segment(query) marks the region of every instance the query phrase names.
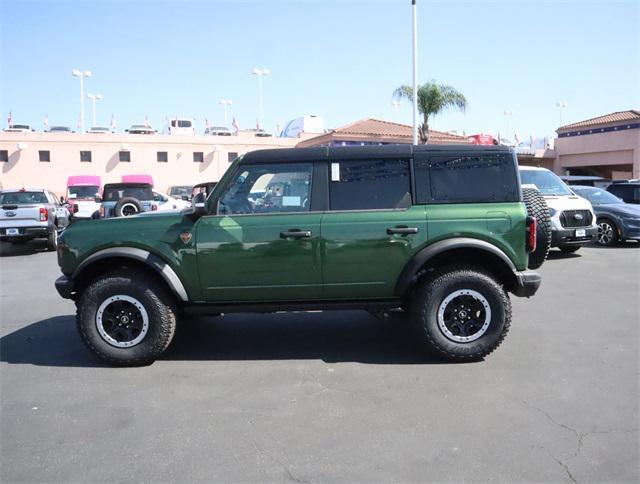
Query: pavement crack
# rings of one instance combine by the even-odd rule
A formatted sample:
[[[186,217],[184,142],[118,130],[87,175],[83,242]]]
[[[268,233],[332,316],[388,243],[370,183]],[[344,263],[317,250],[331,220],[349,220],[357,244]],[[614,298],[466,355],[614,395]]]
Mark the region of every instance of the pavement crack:
[[[565,470],[565,471],[570,481],[575,484],[579,484],[575,478],[566,464],[553,455],[550,456]]]

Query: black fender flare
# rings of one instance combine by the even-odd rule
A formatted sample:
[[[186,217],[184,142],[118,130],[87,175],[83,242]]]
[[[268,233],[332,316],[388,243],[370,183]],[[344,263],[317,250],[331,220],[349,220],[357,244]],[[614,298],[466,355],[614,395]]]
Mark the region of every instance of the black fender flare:
[[[116,257],[123,258],[127,258],[142,262],[160,275],[170,288],[174,294],[180,301],[187,302],[189,299],[186,291],[180,279],[173,269],[162,259],[158,256],[140,248],[126,247],[118,247],[104,249],[96,252],[85,259],[80,263],[71,276],[72,279],[76,280],[83,270],[96,261]]]
[[[396,283],[395,292],[395,296],[403,296],[410,287],[416,275],[428,261],[438,255],[451,250],[469,248],[481,250],[496,256],[505,263],[508,268],[514,273],[518,270],[512,260],[499,248],[492,244],[483,240],[465,237],[457,237],[439,241],[425,247],[415,254],[404,267]]]

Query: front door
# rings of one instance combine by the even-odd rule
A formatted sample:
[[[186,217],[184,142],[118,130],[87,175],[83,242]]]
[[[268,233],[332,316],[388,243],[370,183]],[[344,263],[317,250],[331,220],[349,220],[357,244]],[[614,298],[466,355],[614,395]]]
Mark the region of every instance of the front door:
[[[259,163],[252,165],[240,165],[225,193],[221,194],[217,215],[205,216],[198,221],[196,235],[198,270],[205,300],[209,302],[310,300],[320,298],[322,294],[321,251],[320,227],[321,213],[310,213],[312,174],[312,163]]]

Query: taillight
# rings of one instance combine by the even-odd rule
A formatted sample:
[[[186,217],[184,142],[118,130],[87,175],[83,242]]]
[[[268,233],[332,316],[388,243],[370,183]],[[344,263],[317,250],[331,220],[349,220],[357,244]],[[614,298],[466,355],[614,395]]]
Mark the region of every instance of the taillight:
[[[528,216],[526,220],[527,228],[527,250],[530,252],[535,252],[537,245],[537,222],[535,217]]]
[[[104,218],[105,216],[105,211],[104,206],[100,206],[99,210],[99,214],[100,218]]]
[[[41,222],[49,220],[48,219],[48,212],[46,208],[42,207],[39,210],[39,219]]]
[[[157,211],[158,210],[158,206],[156,204],[152,204],[151,210],[153,211]]]

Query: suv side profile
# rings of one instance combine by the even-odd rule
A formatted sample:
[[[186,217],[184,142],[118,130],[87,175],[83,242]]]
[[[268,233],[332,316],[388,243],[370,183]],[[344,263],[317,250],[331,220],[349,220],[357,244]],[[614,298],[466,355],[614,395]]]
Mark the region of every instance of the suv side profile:
[[[502,342],[512,321],[509,295],[533,296],[542,282],[538,273],[528,270],[530,252],[536,247],[536,220],[526,213],[514,151],[503,146],[393,146],[284,149],[254,151],[239,158],[233,163],[208,198],[202,193],[195,196],[192,207],[180,213],[80,222],[62,235],[57,256],[63,275],[55,281],[59,295],[77,302],[77,325],[83,341],[97,356],[115,365],[139,365],[154,362],[170,344],[180,315],[355,308],[376,312],[396,309],[406,313],[426,348],[447,360],[470,361],[486,356]]]

